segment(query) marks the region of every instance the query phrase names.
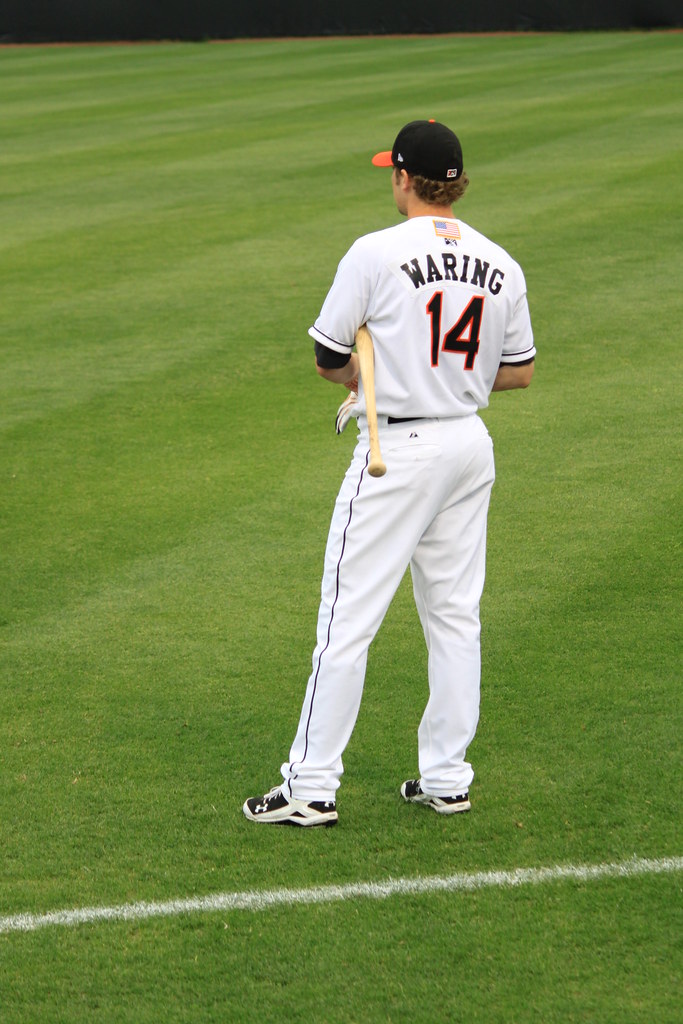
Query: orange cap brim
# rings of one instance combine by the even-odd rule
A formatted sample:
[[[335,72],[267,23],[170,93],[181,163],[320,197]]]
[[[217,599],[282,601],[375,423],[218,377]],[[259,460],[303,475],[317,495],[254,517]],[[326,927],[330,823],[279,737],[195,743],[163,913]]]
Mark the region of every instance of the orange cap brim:
[[[392,151],[385,151],[376,154],[372,159],[372,165],[379,167],[392,167]]]

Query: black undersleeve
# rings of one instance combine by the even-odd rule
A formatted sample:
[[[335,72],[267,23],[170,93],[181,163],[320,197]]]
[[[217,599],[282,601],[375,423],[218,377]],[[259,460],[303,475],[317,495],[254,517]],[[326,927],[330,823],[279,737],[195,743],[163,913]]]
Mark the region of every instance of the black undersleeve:
[[[344,367],[351,359],[351,354],[344,354],[328,348],[316,340],[315,343],[315,353],[317,365],[324,369],[335,369]]]

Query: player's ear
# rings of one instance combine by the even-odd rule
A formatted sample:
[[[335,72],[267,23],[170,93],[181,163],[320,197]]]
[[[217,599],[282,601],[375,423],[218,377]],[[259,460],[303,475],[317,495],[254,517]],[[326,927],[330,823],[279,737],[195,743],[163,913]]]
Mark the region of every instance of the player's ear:
[[[411,178],[407,171],[403,168],[397,168],[395,172],[397,176],[397,183],[403,191],[407,191],[411,185]]]

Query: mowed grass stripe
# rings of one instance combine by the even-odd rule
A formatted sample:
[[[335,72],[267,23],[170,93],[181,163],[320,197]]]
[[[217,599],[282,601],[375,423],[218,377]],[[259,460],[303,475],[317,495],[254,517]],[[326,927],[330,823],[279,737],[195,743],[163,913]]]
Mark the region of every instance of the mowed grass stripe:
[[[470,892],[486,888],[509,888],[568,880],[583,883],[608,878],[623,878],[670,873],[683,870],[683,856],[658,859],[634,858],[625,862],[594,865],[560,865],[542,868],[529,868],[471,873],[463,873],[440,877],[390,879],[385,881],[344,884],[295,889],[283,889],[219,894],[160,902],[142,902],[110,907],[93,907],[59,911],[42,914],[21,914],[0,918],[0,934],[34,931],[49,926],[71,927],[82,924],[116,921],[138,921],[152,918],[221,911],[259,911],[275,907],[329,903],[357,899],[383,899],[393,896],[426,895],[438,892]]]

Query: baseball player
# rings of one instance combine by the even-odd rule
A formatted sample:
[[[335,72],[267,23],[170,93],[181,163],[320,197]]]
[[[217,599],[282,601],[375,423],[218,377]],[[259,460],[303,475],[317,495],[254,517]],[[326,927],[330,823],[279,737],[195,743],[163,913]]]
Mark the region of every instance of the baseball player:
[[[396,206],[405,219],[397,225],[359,238],[342,259],[319,316],[309,333],[314,339],[318,374],[353,391],[338,415],[338,431],[352,415],[358,422],[358,441],[334,508],[326,550],[315,648],[298,729],[282,771],[282,781],[263,796],[247,799],[242,810],[251,821],[309,827],[337,824],[336,794],[343,771],[342,756],[354,728],[363,690],[368,650],[408,566],[428,652],[429,697],[418,731],[419,776],[402,783],[402,798],[446,815],[469,810],[473,771],[465,756],[478,724],[480,693],[480,599],[484,582],[487,514],[494,473],[493,445],[478,410],[487,406],[491,391],[526,388],[533,374],[535,351],[522,268],[500,247],[452,214],[468,184],[459,140],[447,126],[433,121],[412,121],[399,132],[391,152],[377,153],[372,164],[392,168],[391,185]],[[356,331],[366,323],[374,345],[376,410],[386,475],[374,477],[368,473],[369,446],[364,390],[354,346]]]

